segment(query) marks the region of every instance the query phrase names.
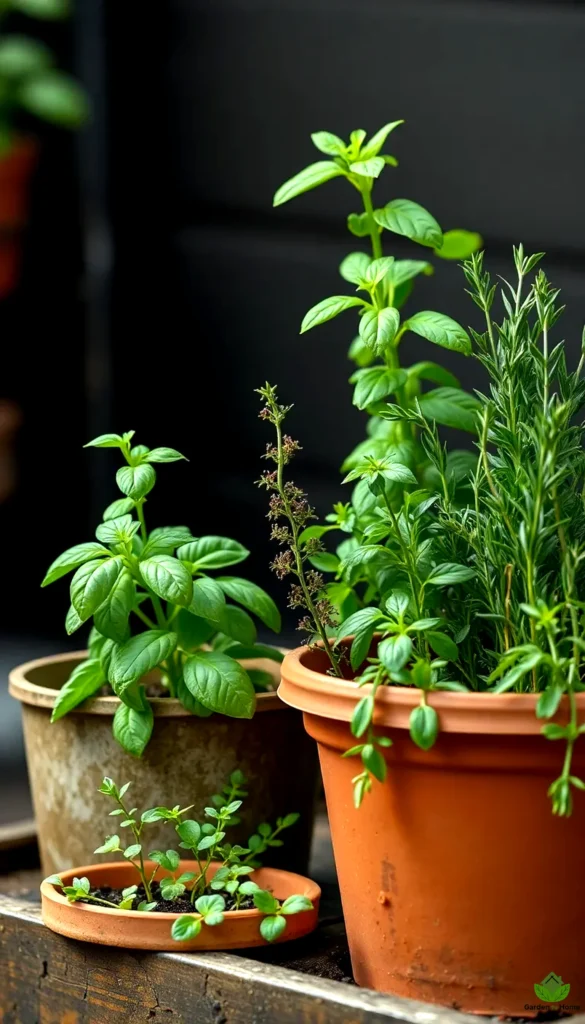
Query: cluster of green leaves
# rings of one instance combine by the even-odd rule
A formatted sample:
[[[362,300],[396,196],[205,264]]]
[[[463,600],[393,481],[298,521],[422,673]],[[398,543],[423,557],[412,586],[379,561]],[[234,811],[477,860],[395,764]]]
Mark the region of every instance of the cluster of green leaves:
[[[260,587],[242,577],[207,574],[244,561],[250,552],[235,540],[218,536],[193,537],[187,526],[147,529],[143,507],[157,479],[154,465],[174,462],[185,458],[174,449],[132,446],[133,431],[121,435],[107,434],[94,439],[88,446],[119,449],[126,463],[116,474],[117,485],[124,496],[108,506],[96,531],[96,540],[75,545],[53,561],[41,585],[46,586],[74,571],[70,587],[71,606],[65,622],[68,635],[93,618],[88,659],[76,667],[62,689],[53,710],[52,721],[59,719],[108,683],[121,702],[113,721],[113,734],[128,753],[141,756],[153,729],[153,712],[140,679],[157,668],[169,695],[178,698],[187,710],[204,718],[214,712],[240,718],[253,717],[256,691],[273,688],[272,676],[257,669],[245,670],[239,660],[260,657],[283,660],[278,649],[257,643],[257,630],[250,611],[273,631],[280,631],[280,614],[272,599]],[[148,628],[132,635],[131,617]]]
[[[568,371],[563,342],[552,345],[550,333],[562,311],[557,294],[542,271],[534,273],[543,254],[525,256],[521,246],[514,250],[516,281],[504,283],[499,292],[505,315],[499,324],[492,319],[492,307],[498,292],[483,268],[483,256],[475,255],[463,266],[472,297],[485,316],[485,333],[472,332],[477,356],[490,377],[489,393],[481,395],[477,414],[479,455],[467,503],[458,502],[444,446],[419,404],[411,410],[389,403],[382,415],[416,425],[433,470],[431,492],[410,492],[398,516],[387,501],[385,510],[377,509],[379,524],[366,531],[368,543],[350,553],[340,566],[341,578],[353,584],[365,558],[373,560],[392,592],[384,604],[356,611],[339,627],[339,637],[354,635],[350,657],[355,670],[367,663],[358,681],[372,686],[356,708],[351,730],[364,741],[347,753],[361,755],[365,769],[355,779],[357,804],[376,778],[384,778],[385,766],[372,725],[377,687],[382,683],[417,686],[423,697],[411,720],[411,736],[424,750],[434,742],[438,727],[437,715],[426,699],[430,689],[460,689],[540,693],[535,712],[540,719],[554,719],[566,694],[569,711],[568,723],[548,722],[541,729],[546,738],[566,743],[561,773],[549,789],[554,814],[570,815],[573,789],[585,790],[585,782],[571,770],[573,745],[585,726],[578,723],[576,694],[584,690],[585,605],[580,598],[585,584],[585,428],[581,419],[585,400],[585,343],[576,371]],[[364,476],[370,487],[382,488],[383,471],[372,462]],[[367,657],[375,633],[382,634],[374,657]]]
[[[85,90],[74,78],[57,68],[55,56],[45,44],[25,34],[4,34],[0,40],[0,153],[8,151],[13,143],[15,118],[20,109],[50,123],[72,129],[79,128],[87,118],[89,106]],[[70,0],[2,0],[0,7],[0,20],[12,12],[39,19],[56,20],[68,18],[71,12]]]
[[[348,143],[327,131],[312,134],[313,145],[331,159],[312,164],[278,189],[273,202],[277,206],[333,178],[344,178],[359,194],[364,210],[348,215],[348,230],[359,239],[369,239],[370,252],[353,251],[340,263],[340,276],[364,295],[337,295],[326,298],[308,311],[301,324],[302,333],[351,309],[359,313],[359,332],[352,342],[348,355],[358,365],[350,380],[354,385],[353,404],[369,414],[366,437],[345,460],[342,470],[360,470],[368,459],[387,460],[407,466],[408,478],[386,475],[388,495],[397,508],[405,488],[425,485],[430,463],[418,436],[417,424],[388,420],[379,414],[389,398],[405,409],[419,407],[438,424],[474,432],[477,399],[462,390],[456,377],[442,366],[427,359],[404,368],[399,357],[401,341],[411,332],[442,348],[469,356],[472,342],[466,330],[446,314],[424,309],[401,319],[401,313],[418,276],[431,274],[434,266],[426,259],[397,259],[382,252],[386,235],[403,237],[444,259],[464,259],[480,247],[482,238],[474,232],[456,230],[443,233],[435,218],[419,204],[404,198],[393,199],[383,207],[374,207],[373,190],[384,168],[397,166],[396,158],[383,152],[387,138],[403,121],[394,121],[384,126],[368,140],[363,130],[352,131]],[[359,539],[380,501],[360,480],[349,504],[336,506],[327,520],[335,527]],[[327,594],[343,614],[347,614],[357,596],[334,583]],[[474,459],[466,451],[452,453],[453,470],[465,482]],[[343,542],[336,556],[329,556],[328,572],[337,567],[336,557],[343,558],[348,544]],[[438,385],[422,392],[426,384]]]
[[[205,812],[206,822],[183,818],[189,808],[159,806],[145,811],[136,818],[137,808],[127,808],[123,800],[130,783],[118,788],[111,778],[104,778],[99,791],[114,800],[116,807],[110,814],[123,817],[119,828],[129,828],[134,842],[123,847],[118,835],[108,836],[104,844],[93,852],[107,854],[119,852],[136,867],[146,898],[133,907],[140,887],[136,884],[123,889],[121,902],[117,904],[92,894],[89,878],[74,878],[72,886],[65,886],[57,874],[46,880],[61,889],[70,902],[95,902],[124,910],[155,911],[159,903],[153,897],[153,883],[157,879],[162,899],[171,903],[187,894],[193,907],[193,913],[182,913],[172,925],[172,937],[180,943],[196,938],[203,926],[217,926],[223,922],[227,895],[234,910],[241,909],[242,901],[250,899],[263,916],[260,925],[260,933],[269,943],[278,938],[285,929],[287,916],[312,909],[312,902],[305,895],[292,895],[281,903],[269,891],[261,889],[250,877],[259,863],[257,858],[268,849],[283,845],[278,835],[298,822],[299,814],[293,813],[277,819],[276,826],[262,822],[244,847],[225,842],[226,829],[239,823],[237,814],[247,794],[243,772],[235,770],[220,794],[213,795]],[[149,851],[148,859],[156,865],[149,874],[144,860],[142,834],[144,827],[162,821],[173,823],[182,848],[189,851],[199,867],[197,871],[181,871],[180,853],[174,849]],[[161,869],[167,873],[158,878]]]

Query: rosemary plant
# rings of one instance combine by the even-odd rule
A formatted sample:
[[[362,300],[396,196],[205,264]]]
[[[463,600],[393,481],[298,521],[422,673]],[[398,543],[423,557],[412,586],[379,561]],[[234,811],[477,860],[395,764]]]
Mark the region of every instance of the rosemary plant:
[[[384,637],[357,681],[373,684],[372,691],[357,705],[351,730],[366,741],[347,752],[363,756],[364,772],[356,778],[356,803],[385,769],[370,752],[377,747],[371,724],[376,688],[384,683],[418,686],[423,700],[411,718],[411,736],[423,749],[433,744],[438,728],[437,716],[427,700],[428,691],[438,688],[540,693],[535,712],[542,720],[555,717],[564,693],[568,697],[569,723],[548,722],[541,730],[546,738],[565,741],[566,751],[560,775],[549,788],[554,814],[570,815],[573,788],[585,789],[585,783],[570,770],[574,743],[585,727],[577,722],[576,694],[583,689],[583,603],[579,598],[585,582],[584,426],[577,418],[585,403],[585,337],[577,370],[568,372],[563,342],[552,345],[550,333],[559,316],[558,294],[541,270],[527,283],[543,254],[526,257],[521,246],[514,250],[516,280],[500,289],[505,316],[499,325],[491,317],[497,289],[483,269],[483,255],[473,255],[463,268],[472,297],[485,316],[485,333],[473,333],[477,357],[490,377],[489,395],[480,395],[478,461],[473,478],[471,501],[463,506],[456,501],[444,447],[419,402],[411,409],[389,404],[381,414],[391,420],[415,424],[434,470],[434,487],[409,494],[397,516],[388,502],[378,513],[379,524],[366,531],[370,542],[352,551],[340,566],[340,574],[350,583],[358,565],[370,559],[385,567],[389,594],[379,607],[362,609],[341,624],[339,636],[355,635],[351,652],[353,667],[361,667],[375,630]],[[374,487],[381,470],[372,463],[361,475]]]

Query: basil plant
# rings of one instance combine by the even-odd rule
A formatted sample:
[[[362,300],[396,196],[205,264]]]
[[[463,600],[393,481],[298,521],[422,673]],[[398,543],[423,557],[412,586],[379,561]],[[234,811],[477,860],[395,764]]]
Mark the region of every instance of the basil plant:
[[[184,458],[176,449],[132,446],[133,430],[124,434],[104,434],[85,447],[118,448],[126,464],[117,471],[116,482],[123,496],[106,507],[94,541],[78,544],[61,554],[50,566],[41,586],[46,586],[74,571],[70,586],[71,605],[65,623],[69,636],[92,619],[88,659],[79,664],[61,689],[51,717],[57,721],[108,683],[121,702],[114,717],[113,735],[128,753],[141,757],[153,730],[153,714],[142,679],[156,668],[167,694],[178,699],[189,712],[205,718],[215,712],[239,719],[254,716],[256,692],[272,688],[272,676],[260,670],[243,668],[242,659],[267,658],[280,662],[283,655],[275,648],[257,643],[257,629],[250,612],[275,633],[281,629],[280,613],[272,599],[257,585],[236,575],[208,575],[244,561],[250,552],[237,541],[219,536],[194,537],[187,526],[147,528],[144,506],[157,480],[154,464],[175,462]]]

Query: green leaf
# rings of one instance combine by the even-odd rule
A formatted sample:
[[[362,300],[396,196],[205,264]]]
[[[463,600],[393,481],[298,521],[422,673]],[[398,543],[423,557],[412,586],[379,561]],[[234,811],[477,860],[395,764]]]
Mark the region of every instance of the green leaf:
[[[395,289],[412,280],[417,276],[421,274],[430,275],[434,272],[432,265],[426,261],[408,260],[395,260],[389,269],[387,275],[388,282],[392,284]]]
[[[478,233],[460,229],[454,229],[444,233],[442,245],[434,250],[436,256],[449,260],[463,260],[467,259],[475,252],[482,248],[483,244],[483,239]]]
[[[351,722],[351,732],[356,738],[360,738],[366,731],[372,720],[374,708],[374,696],[368,695],[359,700],[356,705],[353,712]]]
[[[95,542],[89,542],[76,545],[62,553],[50,566],[40,586],[45,587],[57,580],[84,563],[102,557],[109,557],[111,552],[102,545]]]
[[[263,918],[260,924],[260,932],[263,938],[268,942],[274,942],[284,931],[286,927],[286,918],[281,915],[276,916],[270,916]]]
[[[139,566],[140,573],[147,586],[157,595],[166,601],[185,606],[190,605],[193,595],[193,582],[192,577],[182,561],[169,555],[157,555],[140,561]]]
[[[433,343],[450,350],[459,352],[469,356],[471,352],[471,341],[466,331],[453,319],[443,314],[432,311],[421,311],[408,319],[404,325],[404,329],[409,330],[428,340]]]
[[[350,171],[355,174],[372,178],[377,178],[385,167],[385,161],[380,157],[374,156],[366,160],[361,160],[351,163],[350,167]]]
[[[139,855],[142,849],[141,844],[133,844],[128,846],[124,852],[124,857],[129,860],[133,859]]]
[[[134,605],[136,595],[134,579],[128,569],[124,568],[104,604],[95,612],[94,617],[95,626],[103,636],[122,644],[128,639],[129,629],[128,621],[129,615]]]
[[[314,909],[311,901],[307,896],[298,894],[300,895],[290,895],[282,904],[282,913],[285,915],[290,915]]]
[[[263,913],[268,914],[273,914],[278,910],[280,905],[277,899],[269,892],[265,890],[260,889],[254,893],[253,898],[255,907]]]
[[[449,371],[440,365],[430,361],[422,361],[407,368],[408,377],[414,377],[418,379],[429,380],[440,385],[458,389],[460,386],[458,379]]]
[[[557,711],[564,691],[562,687],[551,683],[539,696],[536,708],[536,718],[551,718]]]
[[[135,757],[141,757],[150,739],[153,728],[153,711],[149,702],[145,698],[143,709],[138,711],[121,702],[115,713],[113,723],[113,736],[126,752]]]
[[[452,585],[470,580],[476,575],[475,570],[469,567],[454,563],[442,563],[431,570],[431,572],[425,582],[425,585],[443,586]]]
[[[256,641],[257,633],[256,627],[251,617],[241,608],[231,605],[225,605],[222,612],[220,627],[222,633],[229,637],[240,644],[252,646]]]
[[[350,657],[352,669],[358,669],[366,657],[378,622],[384,615],[378,608],[369,607],[360,609],[348,618],[338,627],[337,634],[340,639],[354,635]]]
[[[424,704],[413,709],[410,715],[410,735],[412,739],[418,747],[425,751],[431,748],[434,744],[436,740],[438,732],[438,717],[435,710],[431,706]]]
[[[357,370],[350,379],[356,385],[353,397],[353,404],[360,409],[365,409],[383,399],[404,385],[407,379],[406,371],[399,369],[389,369],[384,366],[374,366]]]
[[[343,170],[336,164],[331,161],[320,161],[310,165],[284,183],[276,192],[273,199],[273,207],[279,206],[295,197],[312,189],[329,180],[344,174]]]
[[[142,498],[151,491],[156,482],[156,474],[152,466],[145,464],[140,464],[136,466],[125,466],[120,468],[117,472],[116,477],[116,481],[119,488],[124,494],[136,501]]]
[[[193,581],[193,593],[191,602],[188,610],[190,615],[198,617],[212,623],[215,627],[219,627],[222,620],[222,616],[226,606],[224,591],[218,581],[207,577],[203,577]]]
[[[104,522],[113,519],[115,519],[133,510],[134,506],[134,502],[129,497],[116,500],[109,505],[104,512],[102,518]]]
[[[229,653],[230,657],[240,660],[266,658],[281,663],[284,656],[277,648],[271,646],[260,644],[256,644],[253,646],[247,646],[236,644],[229,647]]]
[[[176,527],[169,527],[157,528],[151,531],[149,538],[142,550],[141,557],[146,558],[156,554],[171,554],[179,546],[189,542],[193,539],[188,527],[180,526]]]
[[[308,560],[313,567],[322,572],[336,572],[339,566],[340,562],[339,558],[335,555],[326,551],[322,551],[308,556]]]
[[[237,718],[252,718],[255,710],[255,691],[245,670],[231,657],[225,654],[216,652],[198,652],[184,660],[184,678],[186,686],[194,697],[210,710]]]
[[[302,334],[314,327],[330,320],[337,316],[342,312],[353,307],[362,306],[366,305],[365,300],[355,296],[334,295],[324,299],[308,311],[302,321],[300,332]]]
[[[492,691],[493,693],[497,694],[505,692],[513,688],[518,681],[530,672],[542,661],[543,657],[542,651],[538,651],[521,660],[509,671],[502,677]]]
[[[53,60],[51,52],[41,43],[28,37],[13,34],[0,41],[0,74],[4,79],[15,80],[49,67]]]
[[[144,461],[148,463],[167,463],[182,460],[187,461],[185,456],[173,448],[163,447],[157,447],[144,456]]]
[[[311,139],[316,148],[321,152],[330,156],[337,156],[345,153],[346,147],[344,141],[337,136],[327,131],[319,131],[311,134]]]
[[[10,6],[14,9],[33,18],[51,20],[59,20],[68,18],[71,14],[71,4],[70,0],[10,0]]]
[[[567,738],[567,729],[555,723],[549,723],[541,727],[541,733],[547,738],[551,740],[563,739]]]
[[[57,699],[51,714],[51,722],[55,722],[81,703],[93,695],[107,680],[99,659],[92,659],[80,663],[73,670],[68,679],[59,692]]]
[[[106,840],[104,844],[93,851],[96,854],[116,852],[120,850],[120,841],[118,835],[113,835],[106,838]]]
[[[457,646],[451,638],[441,632],[429,631],[424,634],[432,649],[439,657],[448,661],[458,661],[459,653]]]
[[[84,445],[84,447],[98,447],[103,448],[116,447],[120,449],[124,447],[124,439],[120,434],[108,433],[100,435],[91,441]]]
[[[63,884],[62,880],[59,875],[55,874],[46,877],[43,881],[47,883],[47,884],[51,884],[62,888]]]
[[[385,760],[380,751],[373,744],[369,743],[364,745],[361,754],[362,762],[369,772],[380,782],[384,782],[387,774],[387,768]]]
[[[378,656],[380,660],[389,673],[399,672],[406,665],[412,654],[412,640],[407,634],[396,634],[381,641],[378,647]]]
[[[420,244],[434,248],[442,245],[442,232],[440,226],[428,211],[418,204],[406,199],[394,199],[383,208],[374,211],[374,218],[377,224],[390,231],[406,237]]]
[[[424,416],[443,425],[466,431],[473,434],[477,433],[477,413],[481,408],[481,404],[475,397],[464,391],[449,387],[439,387],[419,397],[419,405]]]
[[[176,826],[176,830],[183,844],[184,848],[196,850],[201,837],[201,826],[194,820],[189,819],[182,822]]]
[[[339,267],[339,272],[342,278],[350,283],[357,284],[364,279],[372,258],[365,253],[356,251],[349,254],[342,262]]]
[[[357,237],[366,237],[370,235],[370,221],[367,213],[358,214],[352,213],[348,215],[347,222],[347,227],[352,234]]]
[[[199,897],[195,903],[196,910],[204,917],[206,924],[218,924],[222,921],[209,920],[219,914],[223,917],[223,912],[225,909],[225,900],[220,894],[214,895],[204,895]]]
[[[30,113],[52,124],[62,127],[73,129],[81,127],[89,116],[89,103],[84,89],[75,79],[61,71],[54,69],[47,69],[27,78],[20,87],[18,97],[21,105]]]
[[[400,325],[400,313],[395,307],[386,307],[380,310],[366,309],[360,319],[359,326],[359,334],[365,345],[377,355],[381,355],[386,347],[394,340]]]
[[[200,934],[202,927],[202,923],[201,919],[188,914],[182,914],[172,923],[171,934],[174,941],[181,942],[186,942],[194,939]]]
[[[399,126],[404,123],[404,120],[398,120],[387,124],[377,131],[361,149],[361,158],[366,159],[377,156],[384,144],[389,134]]]
[[[201,617],[192,614],[189,610],[182,609],[173,623],[178,634],[178,646],[187,651],[193,651],[211,639],[218,626]]]
[[[197,570],[206,569],[223,568],[229,565],[236,564],[246,559],[250,554],[249,550],[235,540],[221,536],[209,535],[197,539],[179,548],[176,553],[178,558],[185,561],[192,562]]]
[[[273,599],[260,587],[246,579],[226,576],[217,578],[216,582],[224,593],[233,600],[241,604],[260,619],[266,626],[275,632],[279,632],[281,627],[281,620],[280,613]]]
[[[149,630],[133,637],[126,643],[115,651],[110,666],[109,678],[112,685],[123,691],[128,686],[137,681],[148,672],[162,663],[174,651],[177,641],[176,633],[163,630]]]
[[[139,521],[133,520],[131,514],[125,514],[101,523],[96,530],[96,538],[104,544],[123,544],[130,541],[135,534],[140,528]]]
[[[80,619],[84,622],[97,610],[110,594],[123,568],[122,559],[118,556],[108,558],[104,560],[98,559],[86,562],[77,569],[72,579],[70,590],[71,602]]]

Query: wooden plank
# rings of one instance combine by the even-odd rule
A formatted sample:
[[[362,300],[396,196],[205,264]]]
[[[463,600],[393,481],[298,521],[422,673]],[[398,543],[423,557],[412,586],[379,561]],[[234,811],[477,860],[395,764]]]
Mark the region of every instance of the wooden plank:
[[[391,1021],[405,1021],[414,1024],[478,1024],[473,1017],[407,1000],[394,998],[234,954],[142,953],[78,943],[54,934],[42,925],[39,906],[0,896],[0,1023],[5,1024],[113,1024],[140,1024],[147,1021],[167,1021],[176,1024],[387,1024]]]

